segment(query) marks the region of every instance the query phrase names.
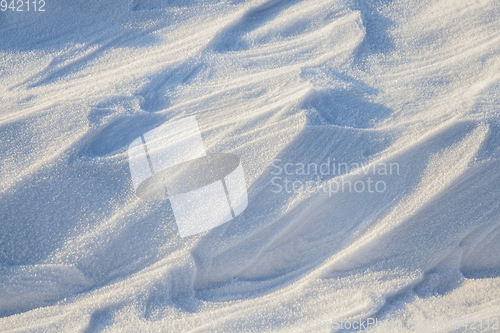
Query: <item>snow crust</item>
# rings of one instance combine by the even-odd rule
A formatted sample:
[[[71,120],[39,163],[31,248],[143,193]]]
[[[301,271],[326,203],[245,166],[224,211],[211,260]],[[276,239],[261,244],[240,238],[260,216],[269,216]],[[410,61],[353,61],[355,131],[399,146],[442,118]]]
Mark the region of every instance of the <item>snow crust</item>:
[[[117,1],[46,0],[45,12],[0,11],[0,332],[266,332],[341,331],[332,321],[401,321],[401,331],[445,332],[471,330],[465,326],[411,329],[408,323],[433,322],[500,319],[500,7],[495,0],[362,1],[358,0],[256,0],[252,1],[152,0]],[[181,239],[168,201],[143,201],[135,195],[126,150],[137,137],[165,123],[195,115],[208,153],[232,153],[240,157],[248,189],[248,208],[233,220],[202,234]],[[331,191],[341,182],[379,184],[378,191]],[[341,171],[304,175],[304,165],[349,165]],[[319,184],[312,189],[285,187],[285,179],[300,185],[310,180]],[[364,329],[375,332],[396,331],[379,325]],[[479,331],[496,331],[492,325]]]

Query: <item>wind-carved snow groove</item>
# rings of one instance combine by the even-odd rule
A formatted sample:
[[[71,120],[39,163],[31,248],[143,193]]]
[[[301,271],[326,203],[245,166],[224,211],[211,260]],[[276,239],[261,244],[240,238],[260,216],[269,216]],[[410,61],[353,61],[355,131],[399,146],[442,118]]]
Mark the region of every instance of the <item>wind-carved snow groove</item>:
[[[82,68],[88,63],[96,59],[113,46],[113,44],[120,40],[124,34],[119,36],[112,39],[101,45],[95,46],[97,44],[86,46],[82,46],[77,50],[72,50],[59,56],[55,56],[44,69],[20,83],[17,84],[9,89],[10,90],[26,84],[28,89],[50,83],[67,75],[70,75]]]
[[[170,8],[189,7],[202,4],[208,4],[216,2],[215,0],[210,0],[212,1],[206,0],[133,0],[131,7],[132,11],[147,11],[160,10]]]
[[[5,87],[24,81],[8,93],[3,108],[15,110],[2,115],[1,150],[9,152],[1,171],[8,188],[2,189],[0,252],[10,266],[2,269],[0,286],[8,297],[0,301],[2,314],[26,312],[0,319],[0,327],[9,331],[118,331],[130,326],[139,331],[266,331],[281,332],[298,331],[309,321],[375,317],[384,320],[407,316],[411,319],[434,319],[451,312],[468,314],[469,305],[477,307],[473,318],[492,318],[498,314],[499,238],[499,186],[498,62],[499,32],[495,0],[460,2],[438,0],[421,3],[380,1],[365,5],[362,0],[348,1],[349,9],[339,8],[346,3],[331,1],[213,1],[137,0],[126,4],[151,11],[132,11],[132,18],[142,32],[158,37],[153,46],[134,34],[122,49],[124,38],[101,50],[98,42],[59,48],[40,43],[16,75],[8,74]],[[180,239],[168,205],[139,201],[131,189],[125,150],[129,140],[168,120],[197,114],[207,147],[237,154],[244,164],[251,203],[240,219],[190,239]],[[269,193],[271,162],[276,156],[284,162],[323,163],[328,157],[369,166],[397,162],[402,173],[388,180],[387,192],[370,197],[368,193],[285,194]],[[0,24],[9,37],[22,40],[25,30]],[[346,173],[341,175],[352,182],[374,174]],[[41,20],[69,23],[47,10]],[[105,32],[90,32],[93,36],[119,33],[104,21]],[[454,293],[460,295],[450,302],[444,300]],[[108,4],[101,7],[125,14]],[[25,51],[7,50],[16,57]],[[27,92],[36,97],[26,104]],[[42,61],[51,65],[40,72]]]
[[[302,70],[307,67],[319,66],[330,60],[333,66],[342,66],[348,57],[364,38],[364,29],[358,12],[338,9],[327,2],[323,2],[316,6],[309,7],[304,11],[312,13],[308,23],[323,22],[321,26],[307,25],[295,35],[291,34],[268,38],[270,32],[276,31],[275,25],[281,25],[282,20],[288,21],[298,16],[293,6],[282,5],[284,13],[280,16],[276,13],[278,23],[264,22],[247,38],[264,41],[240,50],[221,53],[217,51],[220,39],[229,38],[226,27],[199,53],[178,65],[168,67],[157,75],[141,90],[142,110],[167,112],[171,115],[175,112],[205,112],[219,108],[217,126],[223,125],[226,120],[225,114],[232,102],[235,107],[244,106],[253,112],[241,116],[240,121],[251,121],[263,115],[279,118],[286,118],[281,112],[298,112],[290,109],[300,104],[311,91],[311,83],[301,79]],[[98,152],[90,148],[93,156],[107,155],[121,150],[126,139],[119,144],[114,145],[110,138],[124,138],[115,133],[119,128],[124,133],[126,128],[118,123],[115,129],[109,125],[90,143],[89,147],[108,147]],[[108,227],[103,228],[107,231],[99,230],[104,224],[85,235],[75,243],[88,244],[87,239],[100,239],[100,234],[108,235]],[[244,102],[236,92],[243,90],[254,91],[258,88],[260,92]],[[105,282],[110,271],[104,270],[103,274],[97,278]],[[133,120],[130,116],[120,120],[125,124]],[[79,248],[77,244],[71,244],[71,250]],[[175,90],[172,98],[166,95]],[[298,17],[305,15],[303,9]],[[274,1],[268,4],[278,4]],[[165,109],[169,103],[173,104]],[[148,122],[144,121],[141,126]]]
[[[464,173],[481,146],[488,132],[488,126],[479,125],[459,142],[452,143],[451,147],[444,151],[436,152],[426,158],[430,159],[425,164],[425,170],[414,170],[422,174],[418,177],[412,177],[420,180],[418,184],[412,185],[406,184],[406,194],[401,197],[398,205],[394,205],[390,212],[385,212],[376,225],[366,230],[362,236],[352,241],[348,247],[331,258],[318,270],[314,274],[320,275],[327,270],[336,269],[344,269],[346,265],[341,263],[343,256],[347,257],[362,249],[376,239],[401,225],[424,209],[426,205],[445,193],[448,188]],[[425,147],[432,150],[432,144],[438,136],[444,136],[448,130],[457,131],[461,124],[451,120],[436,133],[432,133],[400,152],[394,153],[390,160],[399,163],[401,168],[409,168],[408,163],[403,163],[403,157],[409,154],[414,150],[422,154]],[[415,161],[419,158],[415,157],[413,165],[417,166],[422,164]],[[366,254],[368,261],[371,255]],[[412,155],[417,156],[414,151]]]
[[[359,13],[335,8],[329,8],[323,4],[311,4],[307,11],[311,16],[308,20],[303,19],[304,10],[295,9],[293,5],[297,2],[270,1],[250,10],[239,20],[228,26],[213,39],[208,48],[220,54],[232,64],[242,67],[247,71],[251,69],[260,72],[279,67],[283,70],[283,63],[287,63],[286,71],[297,66],[302,67],[318,65],[336,55],[351,51],[351,53],[364,37],[364,28]],[[318,14],[313,13],[321,9],[326,13]],[[249,25],[248,21],[256,21]],[[283,29],[283,23],[288,24]],[[258,68],[255,65],[259,59]]]
[[[340,66],[362,41],[365,33],[359,13],[338,8],[327,2],[311,1],[299,3],[311,5],[306,10],[296,7],[297,2],[270,1],[249,10],[240,17],[222,28],[203,50],[183,63],[154,76],[150,83],[138,94],[144,99],[141,105],[143,109],[152,112],[189,108],[189,103],[197,107],[202,99],[205,105],[218,104],[221,96],[231,99],[230,93],[257,87],[262,91],[270,91],[279,86],[283,86],[282,91],[290,91],[302,84],[302,92],[290,100],[284,100],[285,104],[296,105],[307,96],[312,85],[305,80],[300,83],[300,73],[304,68],[319,66],[328,61],[332,61]],[[255,110],[266,104],[269,95],[264,93],[253,100]],[[256,22],[250,28],[246,27],[249,20]],[[285,21],[286,28],[277,29]],[[309,15],[307,20],[302,19],[305,14]],[[215,56],[218,60],[213,63]]]
[[[266,285],[280,284],[282,279],[288,280],[293,279],[309,280],[314,277],[320,277],[332,270],[346,270],[351,266],[337,263],[361,250],[375,239],[400,225],[424,208],[431,201],[445,192],[465,170],[483,142],[488,130],[486,126],[479,126],[457,143],[453,133],[467,125],[453,121],[436,133],[426,136],[411,146],[393,154],[389,159],[374,161],[374,166],[378,163],[397,163],[403,173],[392,176],[388,193],[375,199],[367,193],[336,193],[331,196],[326,193],[305,194],[294,198],[296,204],[290,203],[294,207],[274,222],[242,239],[219,250],[213,257],[212,267],[206,268],[200,267],[198,281],[200,289],[223,283],[231,276],[244,281],[252,281],[258,289]],[[250,257],[242,257],[236,262],[232,262],[231,271],[223,272],[219,265],[230,260],[232,252],[242,252],[247,246],[259,247],[256,253],[255,248]],[[352,182],[370,176],[374,182],[383,178],[370,171],[366,176],[355,172],[341,177]],[[451,144],[450,149],[439,153],[439,145],[434,145],[439,136]],[[306,258],[315,257],[315,261],[308,260],[303,262],[297,248],[310,253]],[[202,278],[211,275],[214,280],[210,283],[204,284]],[[355,256],[370,258],[369,253]],[[321,236],[315,234],[315,230],[322,230]],[[203,291],[207,295],[212,295],[210,291]],[[290,243],[289,239],[294,239],[295,243]],[[409,177],[413,182],[405,181]],[[262,238],[267,242],[258,241]],[[217,282],[216,275],[221,279]]]

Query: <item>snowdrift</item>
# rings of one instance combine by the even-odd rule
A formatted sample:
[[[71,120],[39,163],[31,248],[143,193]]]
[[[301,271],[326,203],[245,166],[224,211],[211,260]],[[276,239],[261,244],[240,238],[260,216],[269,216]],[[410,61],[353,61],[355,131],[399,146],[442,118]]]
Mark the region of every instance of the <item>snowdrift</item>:
[[[499,329],[500,289],[500,8],[494,0],[462,1],[440,0],[412,2],[296,0],[214,1],[189,0],[69,1],[46,1],[45,12],[0,10],[0,331],[88,332],[113,331],[175,332],[408,331],[452,331],[456,329],[488,331]],[[126,149],[139,136],[167,122],[195,115],[208,153],[233,153],[241,159],[248,191],[248,206],[243,213],[221,226],[195,236],[180,238],[169,200],[142,200],[134,194]],[[354,322],[373,325],[353,327]]]

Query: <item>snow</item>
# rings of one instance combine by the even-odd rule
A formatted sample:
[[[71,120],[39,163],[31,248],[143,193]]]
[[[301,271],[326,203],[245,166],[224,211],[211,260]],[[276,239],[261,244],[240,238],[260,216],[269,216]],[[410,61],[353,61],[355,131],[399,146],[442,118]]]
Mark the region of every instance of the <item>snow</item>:
[[[346,0],[257,0],[249,1],[153,0],[115,1],[46,0],[45,12],[0,10],[0,332],[185,332],[420,331],[424,332],[493,331],[500,329],[500,99],[500,7],[495,0],[370,1]],[[207,153],[233,153],[240,158],[247,184],[248,206],[239,216],[211,230],[189,237],[180,237],[169,200],[142,200],[135,193],[127,155],[128,146],[140,136],[164,124],[195,115]],[[328,172],[303,172],[326,163],[332,167]],[[376,322],[375,326],[353,328],[351,324]],[[397,322],[401,327],[382,326]]]

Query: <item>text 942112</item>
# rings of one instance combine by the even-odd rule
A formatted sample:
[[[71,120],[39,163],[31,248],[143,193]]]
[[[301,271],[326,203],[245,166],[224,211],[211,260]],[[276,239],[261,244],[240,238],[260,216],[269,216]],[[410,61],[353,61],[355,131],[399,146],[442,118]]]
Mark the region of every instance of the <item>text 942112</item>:
[[[40,12],[45,11],[45,0],[0,0],[0,11],[14,11],[18,12],[29,11],[36,11]]]

